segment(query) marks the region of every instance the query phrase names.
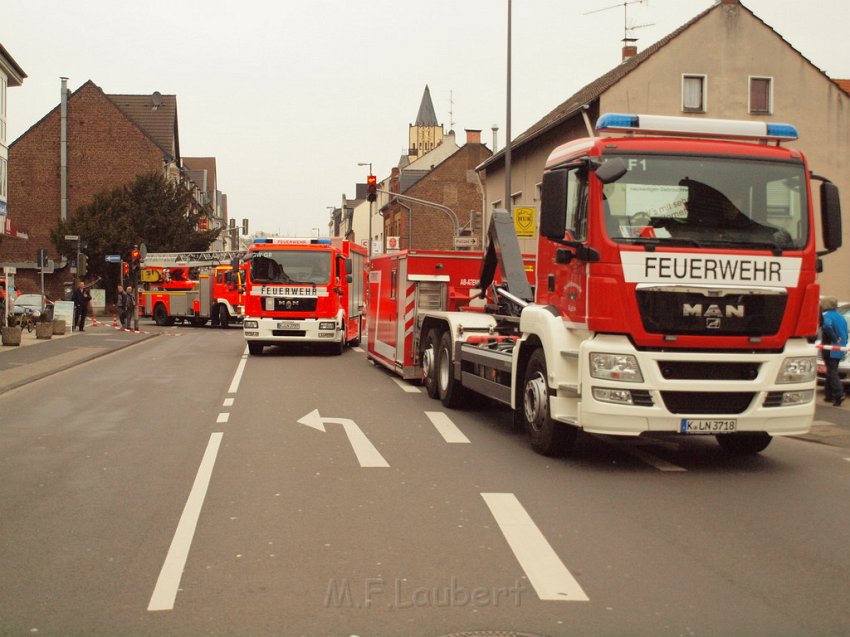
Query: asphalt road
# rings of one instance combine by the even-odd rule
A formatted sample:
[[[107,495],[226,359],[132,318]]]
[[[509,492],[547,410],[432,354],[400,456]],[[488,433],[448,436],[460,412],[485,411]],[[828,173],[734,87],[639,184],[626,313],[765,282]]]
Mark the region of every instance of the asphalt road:
[[[177,338],[154,338],[0,395],[0,635],[445,635],[478,630],[550,635],[842,635],[850,633],[850,449],[798,439],[778,439],[759,457],[737,458],[724,455],[711,438],[653,443],[581,436],[574,457],[548,460],[532,452],[504,409],[486,408],[453,411],[368,363],[361,350],[335,357],[304,348],[268,349],[263,357],[247,357],[240,330],[184,329]]]

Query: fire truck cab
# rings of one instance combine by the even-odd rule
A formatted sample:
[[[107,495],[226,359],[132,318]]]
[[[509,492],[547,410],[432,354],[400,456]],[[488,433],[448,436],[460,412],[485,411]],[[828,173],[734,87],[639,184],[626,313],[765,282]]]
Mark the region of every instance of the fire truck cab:
[[[366,256],[364,249],[347,240],[307,238],[277,238],[265,237],[256,239],[245,258],[249,264],[247,282],[246,315],[243,324],[243,331],[251,355],[260,355],[266,345],[301,342],[327,345],[334,354],[341,354],[349,344],[360,344],[364,325],[364,279]]]

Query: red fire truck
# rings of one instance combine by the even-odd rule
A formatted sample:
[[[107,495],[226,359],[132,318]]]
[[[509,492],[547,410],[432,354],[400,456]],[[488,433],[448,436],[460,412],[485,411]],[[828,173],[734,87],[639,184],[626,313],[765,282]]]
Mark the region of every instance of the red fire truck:
[[[467,391],[482,394],[511,407],[536,451],[550,456],[571,449],[578,431],[617,435],[714,435],[725,451],[747,454],[762,452],[774,436],[808,432],[814,414],[816,358],[814,346],[807,340],[817,329],[821,257],[842,245],[838,189],[826,179],[812,174],[802,153],[779,144],[798,137],[793,126],[773,123],[633,115],[603,115],[597,123],[597,135],[567,143],[551,152],[544,171],[535,291],[525,279],[512,219],[505,210],[493,213],[479,287],[491,294],[486,312],[419,309],[412,318],[411,351],[429,394],[450,407],[462,404]],[[811,179],[818,180],[823,251],[817,252]],[[497,266],[505,283],[492,285]]]
[[[307,238],[266,238],[257,238],[248,251],[246,261],[250,264],[248,270],[246,307],[243,328],[250,355],[261,355],[264,346],[294,342],[328,344],[333,353],[341,354],[348,344],[360,344],[364,325],[364,278],[366,259],[365,250],[348,240]]]
[[[245,253],[237,251],[171,253],[147,253],[140,276],[143,288],[139,293],[138,306],[140,315],[152,317],[158,326],[173,326],[178,321],[200,327],[211,320],[213,325],[226,327],[232,322],[241,321],[244,315],[245,269],[241,260]]]
[[[481,262],[483,253],[470,251],[405,250],[373,257],[370,265],[367,352],[369,358],[409,380],[421,378],[422,374],[417,356],[416,317],[428,310],[469,311],[485,311],[485,302],[480,297]],[[534,257],[525,257],[523,268],[531,281],[534,277]]]

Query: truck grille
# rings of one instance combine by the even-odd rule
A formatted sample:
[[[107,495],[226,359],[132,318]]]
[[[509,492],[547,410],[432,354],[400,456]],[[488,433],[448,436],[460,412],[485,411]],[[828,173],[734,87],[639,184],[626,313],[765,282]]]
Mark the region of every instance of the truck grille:
[[[661,396],[666,407],[671,413],[680,414],[739,414],[745,411],[751,403],[755,394],[754,392],[684,392],[662,391]]]
[[[758,375],[760,365],[756,363],[730,362],[701,362],[679,361],[657,361],[662,377],[669,380],[718,380],[741,381],[753,381]]]
[[[275,297],[274,304],[274,311],[310,312],[316,310],[317,302],[317,298],[281,298]]]
[[[785,311],[787,296],[783,294],[732,294],[724,296],[709,296],[696,291],[676,291],[652,289],[639,289],[635,292],[644,329],[649,333],[729,336],[733,335],[754,336],[774,335],[778,332]]]

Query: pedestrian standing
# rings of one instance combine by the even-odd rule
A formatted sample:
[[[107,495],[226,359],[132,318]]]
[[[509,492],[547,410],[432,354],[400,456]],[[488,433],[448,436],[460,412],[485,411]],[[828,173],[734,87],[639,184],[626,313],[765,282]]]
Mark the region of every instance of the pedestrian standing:
[[[136,302],[133,289],[131,286],[127,286],[126,291],[126,329],[132,329],[132,323],[135,312]]]
[[[126,327],[126,313],[127,309],[126,305],[127,295],[122,286],[118,284],[117,289],[116,305],[118,314],[119,322],[122,327]]]
[[[79,281],[77,289],[73,292],[72,299],[75,310],[75,323],[79,331],[83,332],[88,311],[88,307],[91,300],[91,295],[88,289],[85,285],[83,281]]]
[[[837,300],[833,297],[824,297],[821,302],[822,320],[821,341],[822,345],[828,345],[846,348],[848,343],[848,328],[846,319],[837,310]],[[826,369],[826,375],[824,387],[826,402],[832,402],[834,406],[840,406],[844,399],[844,388],[838,373],[839,362],[844,359],[846,352],[839,349],[822,349],[821,353]]]

